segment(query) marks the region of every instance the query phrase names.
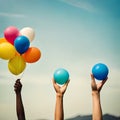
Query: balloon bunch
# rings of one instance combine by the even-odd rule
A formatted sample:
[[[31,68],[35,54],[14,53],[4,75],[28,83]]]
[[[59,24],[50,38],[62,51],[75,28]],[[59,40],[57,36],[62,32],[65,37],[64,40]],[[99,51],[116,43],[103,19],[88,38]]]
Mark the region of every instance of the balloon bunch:
[[[14,26],[11,26],[7,27],[4,31],[4,37],[2,38],[0,38],[0,58],[5,59],[3,60],[8,60],[8,68],[11,73],[15,75],[18,75],[23,72],[26,67],[26,63],[32,63],[36,62],[40,59],[41,55],[41,50],[36,47],[30,47],[30,43],[34,40],[35,34],[34,30],[30,27],[25,27],[20,30],[20,31]]]

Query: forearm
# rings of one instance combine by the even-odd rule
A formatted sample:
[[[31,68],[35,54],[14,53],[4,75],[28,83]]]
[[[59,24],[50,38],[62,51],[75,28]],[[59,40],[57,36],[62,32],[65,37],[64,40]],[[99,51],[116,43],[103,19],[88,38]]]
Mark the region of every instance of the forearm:
[[[57,94],[56,95],[56,100],[55,113],[55,120],[64,120],[64,114],[63,101],[63,95]]]
[[[24,109],[22,101],[22,98],[20,92],[19,94],[16,94],[16,108],[18,120],[25,120],[25,116]]]
[[[102,120],[102,112],[100,100],[100,93],[96,92],[92,92],[92,96],[93,108],[93,113],[92,120]]]

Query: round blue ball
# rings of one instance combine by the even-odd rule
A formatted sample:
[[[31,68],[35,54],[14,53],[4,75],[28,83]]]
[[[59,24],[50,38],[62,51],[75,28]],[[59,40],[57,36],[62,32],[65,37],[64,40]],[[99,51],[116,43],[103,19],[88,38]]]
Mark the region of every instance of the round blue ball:
[[[57,83],[61,85],[65,84],[68,80],[69,79],[69,75],[68,71],[63,68],[58,68],[60,69],[55,70],[53,77],[54,75],[54,79],[56,82]]]
[[[19,36],[15,39],[14,44],[14,45],[17,51],[21,54],[25,53],[28,49],[30,45],[30,42],[28,38],[24,36]]]
[[[105,80],[107,78],[109,71],[108,67],[104,64],[102,63],[98,63],[94,65],[92,69],[92,73],[97,80]]]

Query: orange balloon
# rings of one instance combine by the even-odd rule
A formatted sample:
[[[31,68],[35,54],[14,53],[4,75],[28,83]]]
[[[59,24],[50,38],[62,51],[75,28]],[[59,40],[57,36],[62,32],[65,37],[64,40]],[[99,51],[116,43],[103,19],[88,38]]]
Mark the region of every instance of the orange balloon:
[[[22,55],[23,57],[27,63],[32,63],[36,62],[40,59],[41,55],[41,51],[37,48],[35,47],[31,47],[23,54]]]
[[[4,42],[6,42],[8,41],[4,38],[0,38],[0,44]]]

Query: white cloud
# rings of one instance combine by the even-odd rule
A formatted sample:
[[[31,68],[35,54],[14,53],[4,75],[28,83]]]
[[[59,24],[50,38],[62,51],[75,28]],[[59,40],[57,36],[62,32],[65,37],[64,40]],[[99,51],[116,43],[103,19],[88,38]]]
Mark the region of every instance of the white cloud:
[[[5,17],[9,17],[22,18],[26,16],[22,14],[12,13],[8,13],[0,12],[0,16]]]
[[[80,8],[89,12],[95,12],[95,9],[93,5],[88,2],[77,0],[59,0],[73,6],[76,7]]]

